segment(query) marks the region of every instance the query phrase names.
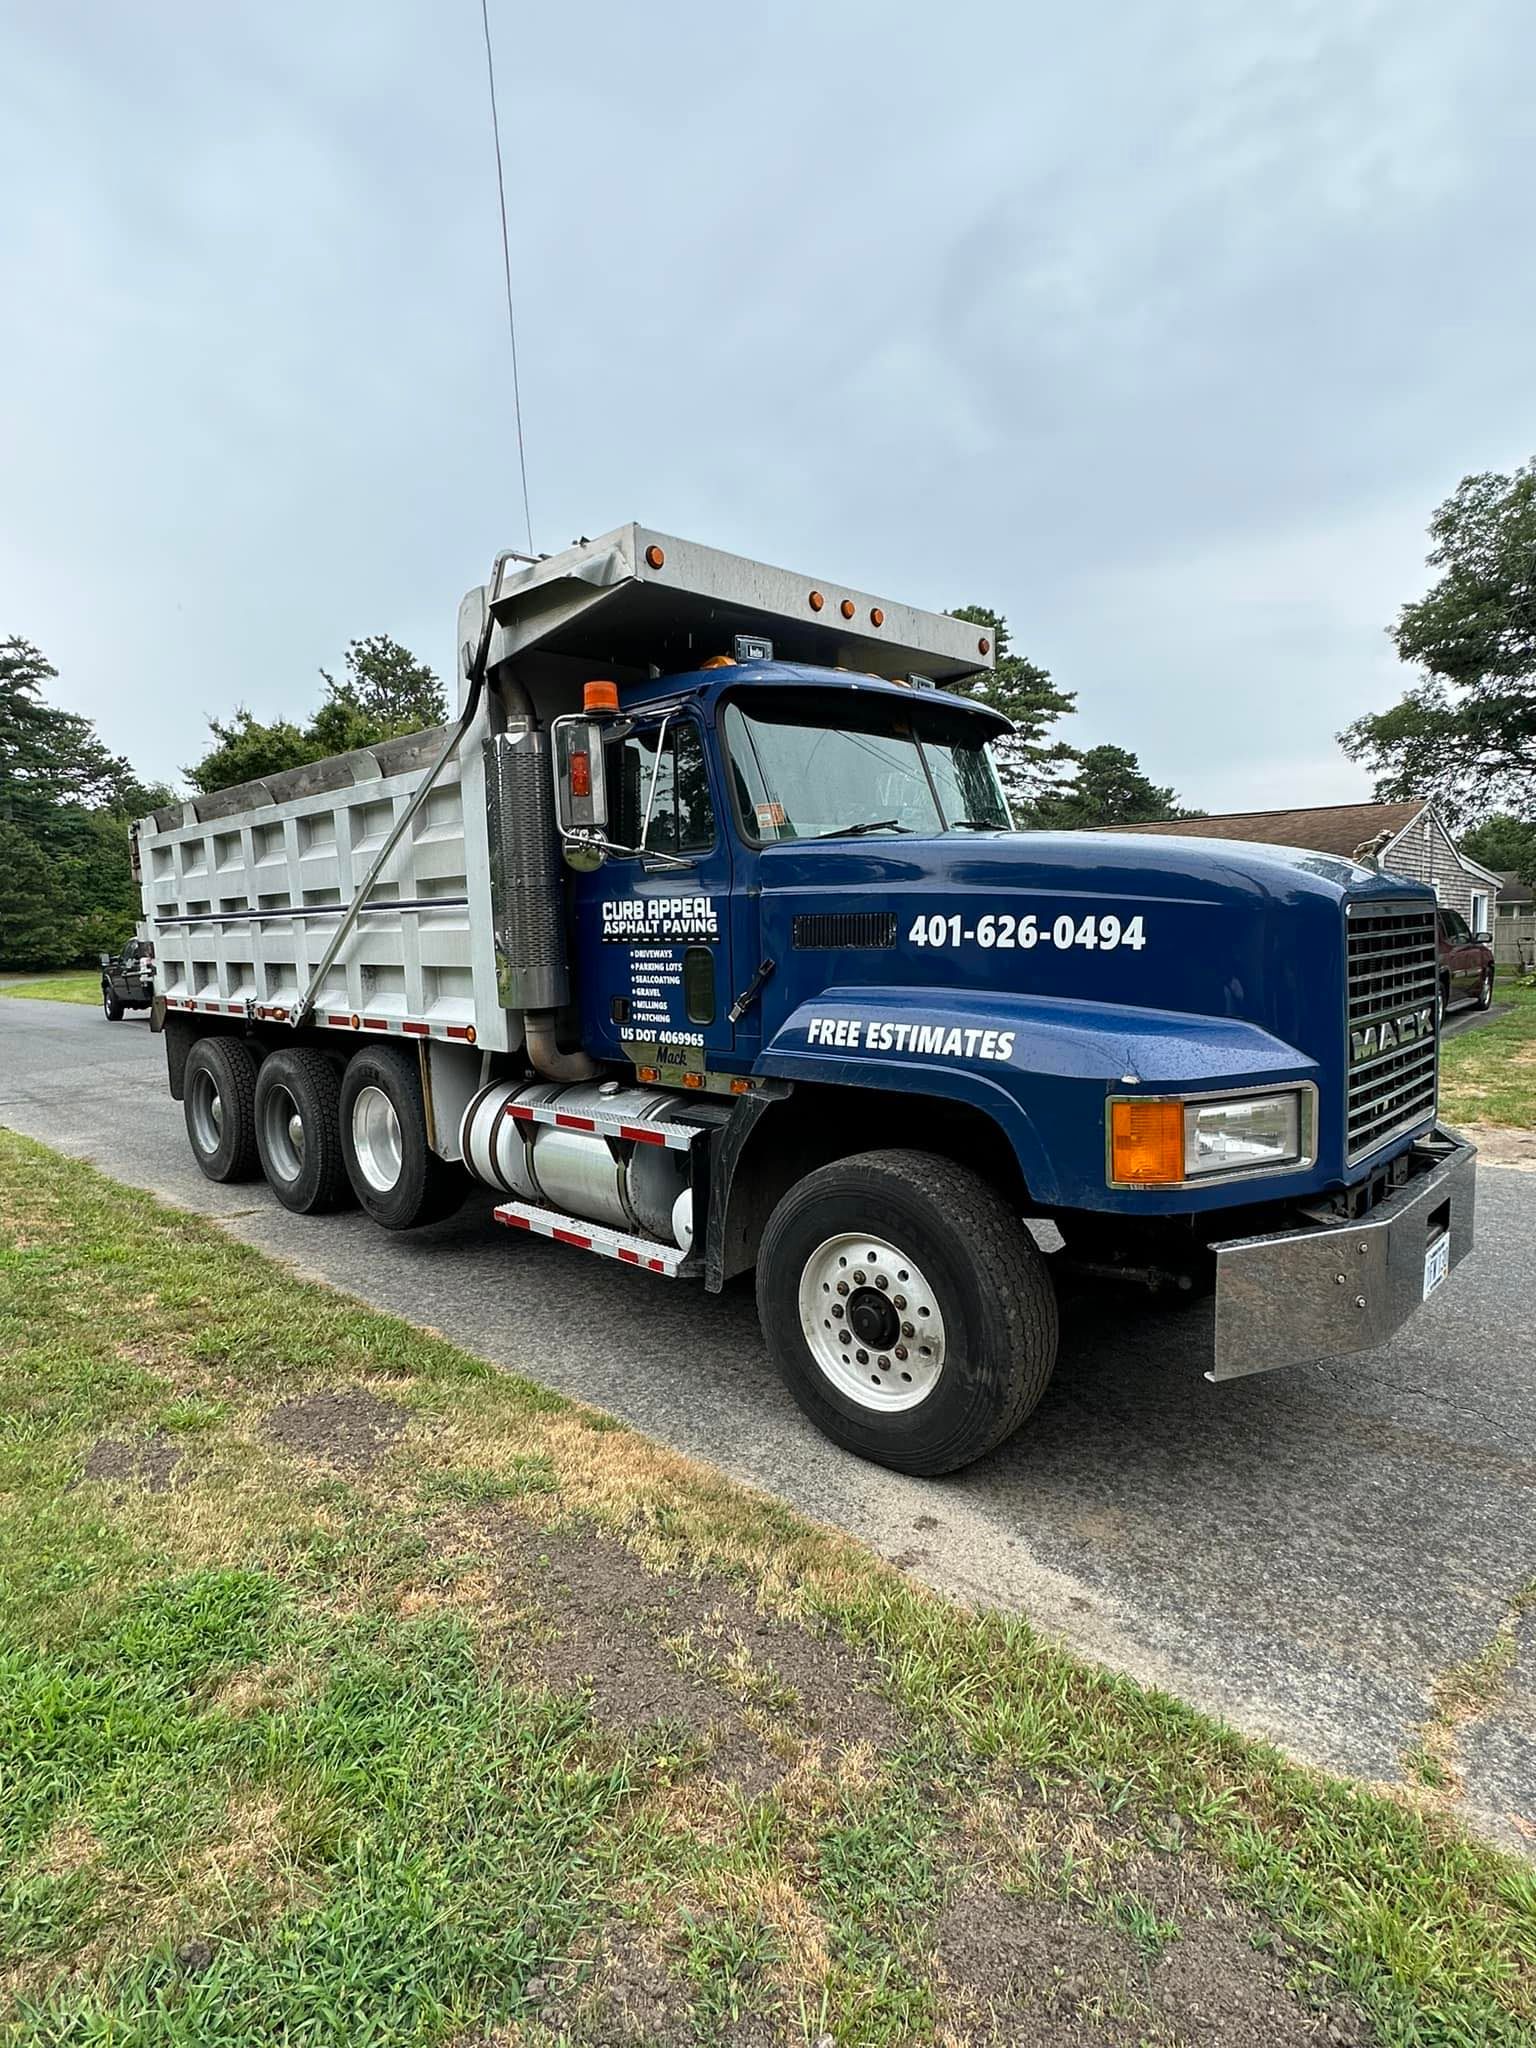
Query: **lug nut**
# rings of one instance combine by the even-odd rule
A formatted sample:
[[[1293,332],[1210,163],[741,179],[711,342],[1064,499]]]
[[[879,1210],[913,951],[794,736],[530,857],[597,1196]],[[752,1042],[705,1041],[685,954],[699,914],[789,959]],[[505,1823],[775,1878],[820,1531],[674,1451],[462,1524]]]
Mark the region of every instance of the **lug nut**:
[[[901,1294],[897,1294],[892,1297],[894,1307],[899,1311],[904,1310],[907,1306],[906,1297]]]
[[[902,1335],[907,1338],[912,1338],[915,1334],[915,1326],[909,1321],[904,1321],[901,1326]]]
[[[845,1296],[849,1293],[848,1283],[840,1279],[836,1284],[836,1291],[841,1296]]]
[[[853,1276],[854,1282],[857,1286],[864,1286],[867,1282],[867,1275],[861,1270],[856,1270]]]
[[[884,1291],[888,1290],[889,1282],[884,1274],[877,1274],[875,1278],[875,1285],[879,1290]]]
[[[907,1347],[903,1344],[898,1344],[894,1350],[894,1356],[899,1360],[905,1361],[909,1355]]]
[[[868,1364],[869,1360],[867,1351],[863,1349],[857,1349],[855,1355],[857,1362],[862,1365]]]
[[[882,1354],[877,1358],[877,1365],[881,1371],[889,1371],[891,1365],[891,1361],[889,1357]]]
[[[838,1319],[842,1319],[846,1313],[840,1304],[833,1303],[832,1308],[832,1315]]]

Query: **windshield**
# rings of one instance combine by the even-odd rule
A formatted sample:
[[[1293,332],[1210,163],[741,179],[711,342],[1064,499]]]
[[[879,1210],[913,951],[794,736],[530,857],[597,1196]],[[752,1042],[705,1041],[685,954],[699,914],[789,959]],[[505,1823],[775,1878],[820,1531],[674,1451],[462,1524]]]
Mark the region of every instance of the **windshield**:
[[[977,721],[965,714],[928,706],[912,707],[886,697],[834,697],[828,692],[763,692],[725,702],[723,726],[736,798],[747,834],[765,842],[837,835],[1012,829],[1006,803]]]

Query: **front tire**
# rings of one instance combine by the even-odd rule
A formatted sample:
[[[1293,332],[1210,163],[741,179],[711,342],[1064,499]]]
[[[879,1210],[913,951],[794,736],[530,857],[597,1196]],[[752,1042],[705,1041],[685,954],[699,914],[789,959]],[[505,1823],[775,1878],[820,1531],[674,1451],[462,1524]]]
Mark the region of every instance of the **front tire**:
[[[438,1157],[429,1145],[418,1055],[401,1047],[374,1045],[361,1048],[350,1060],[341,1084],[339,1113],[346,1172],[353,1191],[366,1213],[385,1230],[405,1230],[441,1220],[459,1208],[469,1185],[464,1172]]]
[[[339,1083],[333,1063],[323,1054],[310,1048],[288,1048],[269,1054],[260,1067],[255,1094],[256,1141],[263,1172],[280,1204],[297,1214],[317,1214],[338,1208],[350,1195],[342,1151],[339,1118]]]
[[[1492,1007],[1495,982],[1494,968],[1490,967],[1485,969],[1479,988],[1477,1006],[1480,1011],[1486,1011]]]
[[[103,984],[103,1010],[107,1021],[114,1022],[121,1021],[124,1015],[124,1005],[111,989]]]
[[[757,1267],[759,1312],[769,1350],[797,1403],[825,1434],[855,1454],[900,1471],[931,1477],[967,1466],[1010,1436],[1041,1399],[1055,1362],[1058,1336],[1055,1294],[1044,1257],[1005,1201],[980,1176],[939,1155],[891,1149],[856,1155],[809,1174],[780,1201],[765,1230]]]
[[[255,1179],[260,1172],[255,1123],[255,1099],[259,1063],[253,1050],[240,1039],[210,1036],[197,1039],[188,1052],[183,1079],[183,1109],[190,1146],[199,1167],[208,1179],[225,1184]]]

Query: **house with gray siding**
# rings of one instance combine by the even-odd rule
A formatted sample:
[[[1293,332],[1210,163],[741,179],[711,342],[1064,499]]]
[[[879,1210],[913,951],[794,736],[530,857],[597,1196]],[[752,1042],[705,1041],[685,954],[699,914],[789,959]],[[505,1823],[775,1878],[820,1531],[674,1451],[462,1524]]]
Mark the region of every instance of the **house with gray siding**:
[[[1464,855],[1431,801],[1418,799],[1393,803],[1361,803],[1229,814],[1116,828],[1144,834],[1196,836],[1285,845],[1370,862],[1385,872],[1432,884],[1441,904],[1459,911],[1474,932],[1493,931],[1502,878]]]
[[[1512,871],[1499,874],[1500,887],[1494,931],[1496,961],[1503,966],[1530,966],[1536,962],[1536,889]]]

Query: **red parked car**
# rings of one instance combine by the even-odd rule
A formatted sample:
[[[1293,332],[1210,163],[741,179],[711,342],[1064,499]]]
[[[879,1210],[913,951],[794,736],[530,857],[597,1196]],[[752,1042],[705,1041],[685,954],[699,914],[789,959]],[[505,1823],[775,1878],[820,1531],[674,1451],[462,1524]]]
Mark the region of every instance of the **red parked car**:
[[[1487,1010],[1492,1004],[1495,969],[1491,935],[1487,932],[1473,933],[1458,910],[1441,906],[1437,920],[1439,971],[1437,1023],[1441,1022],[1452,1005],[1470,1000],[1480,1009]]]

